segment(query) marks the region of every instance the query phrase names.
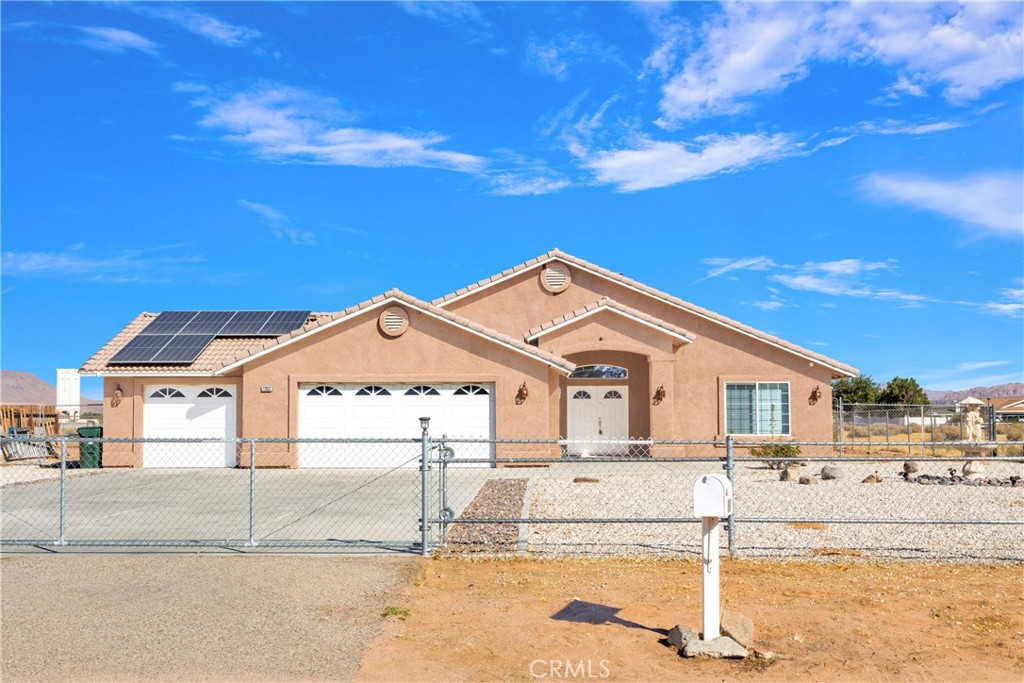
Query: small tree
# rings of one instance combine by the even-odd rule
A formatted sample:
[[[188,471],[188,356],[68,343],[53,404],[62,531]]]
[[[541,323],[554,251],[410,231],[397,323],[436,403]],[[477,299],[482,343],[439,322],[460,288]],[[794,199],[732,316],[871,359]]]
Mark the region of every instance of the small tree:
[[[880,389],[877,383],[869,375],[861,374],[855,377],[839,379],[833,382],[833,398],[845,404],[860,403],[865,404],[878,403]]]
[[[904,378],[896,376],[883,388],[878,398],[878,403],[893,404],[929,404],[930,400],[914,378]]]

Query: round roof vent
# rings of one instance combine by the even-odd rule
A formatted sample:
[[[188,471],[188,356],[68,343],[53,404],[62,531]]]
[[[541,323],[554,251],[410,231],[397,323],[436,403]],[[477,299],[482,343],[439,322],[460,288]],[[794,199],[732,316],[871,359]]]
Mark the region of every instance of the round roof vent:
[[[568,267],[559,263],[550,263],[541,272],[540,277],[540,281],[543,288],[549,292],[557,294],[567,289],[571,283],[571,273]]]
[[[378,324],[381,332],[390,337],[397,337],[401,335],[408,329],[409,323],[408,313],[402,308],[395,305],[384,310],[380,315],[378,319]]]

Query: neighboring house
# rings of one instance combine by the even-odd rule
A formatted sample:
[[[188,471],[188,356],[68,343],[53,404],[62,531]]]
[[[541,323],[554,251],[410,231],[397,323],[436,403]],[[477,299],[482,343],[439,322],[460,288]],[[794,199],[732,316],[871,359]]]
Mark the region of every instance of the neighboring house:
[[[104,376],[104,424],[106,437],[320,438],[341,437],[418,437],[420,416],[429,416],[432,436],[567,440],[563,451],[571,456],[623,453],[621,444],[604,444],[604,440],[712,440],[730,435],[832,441],[831,381],[857,375],[857,369],[762,332],[555,249],[547,253],[429,303],[394,290],[337,313],[279,312],[191,312],[140,315],[81,367],[82,374]],[[282,444],[263,448],[256,464],[281,467],[415,465],[416,451],[403,444]],[[247,463],[247,452],[209,444],[185,448],[172,444],[133,445],[104,452],[104,466],[233,466]],[[493,446],[479,444],[457,447],[457,457],[494,457]],[[559,455],[561,449],[540,447],[526,454]],[[500,453],[524,454],[523,446]]]
[[[1012,397],[1008,398],[992,398],[987,400],[993,407],[995,411],[995,416],[997,421],[1013,421],[1017,422],[1024,421],[1024,398],[1020,397]]]

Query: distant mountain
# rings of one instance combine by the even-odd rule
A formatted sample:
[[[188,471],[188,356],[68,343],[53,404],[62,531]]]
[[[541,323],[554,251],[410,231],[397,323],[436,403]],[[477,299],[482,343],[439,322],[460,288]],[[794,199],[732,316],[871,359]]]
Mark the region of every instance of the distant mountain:
[[[56,386],[47,382],[34,374],[28,372],[4,369],[0,371],[0,402],[7,404],[25,404],[54,405],[56,400]],[[101,399],[93,399],[82,397],[81,402],[82,406],[101,403]]]
[[[1024,397],[1024,383],[1016,382],[987,387],[974,387],[966,390],[946,391],[926,390],[926,394],[932,403],[945,404],[955,403],[968,397],[972,396],[980,399],[993,398]]]

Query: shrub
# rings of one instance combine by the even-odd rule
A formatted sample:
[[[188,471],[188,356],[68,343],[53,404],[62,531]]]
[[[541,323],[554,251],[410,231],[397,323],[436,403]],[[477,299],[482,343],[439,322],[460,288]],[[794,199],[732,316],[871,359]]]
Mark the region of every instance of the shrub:
[[[1008,441],[1020,441],[1024,440],[1024,423],[999,423],[996,428],[997,430],[997,434],[1001,434],[1005,435]]]
[[[763,458],[770,469],[782,469],[788,466],[802,464],[795,461],[800,452],[800,447],[796,444],[780,442],[763,445],[751,448],[750,452],[754,457]]]

